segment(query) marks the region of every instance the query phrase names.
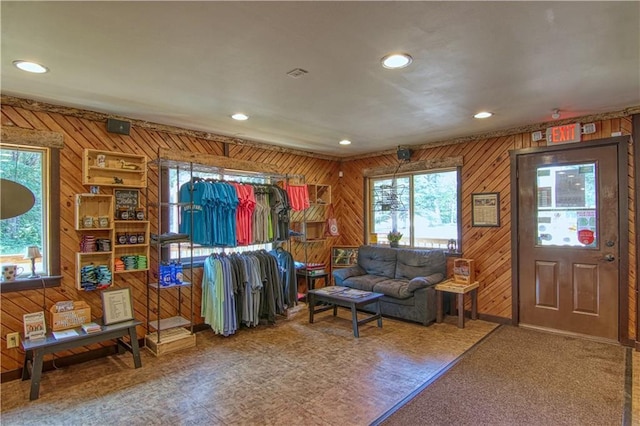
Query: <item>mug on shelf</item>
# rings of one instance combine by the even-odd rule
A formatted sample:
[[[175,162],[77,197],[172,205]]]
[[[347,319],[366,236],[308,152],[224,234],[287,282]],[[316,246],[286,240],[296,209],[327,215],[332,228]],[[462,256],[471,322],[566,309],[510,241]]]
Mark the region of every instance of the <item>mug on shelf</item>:
[[[83,227],[86,228],[92,228],[94,225],[94,218],[91,216],[85,216],[83,219]]]
[[[99,227],[102,228],[108,228],[109,226],[109,218],[106,216],[100,216],[98,217]]]
[[[14,281],[18,275],[20,275],[24,270],[23,268],[16,265],[2,265],[2,280],[5,281]]]

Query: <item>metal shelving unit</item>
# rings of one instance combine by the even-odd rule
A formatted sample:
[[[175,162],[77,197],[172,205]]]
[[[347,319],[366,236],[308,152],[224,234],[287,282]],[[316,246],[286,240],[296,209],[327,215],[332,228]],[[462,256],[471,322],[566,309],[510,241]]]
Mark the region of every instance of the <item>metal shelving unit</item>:
[[[177,338],[190,336],[189,342],[185,347],[195,345],[194,326],[195,315],[194,308],[193,271],[192,263],[193,259],[193,242],[191,238],[175,239],[167,239],[163,241],[162,235],[169,231],[170,210],[175,209],[173,213],[178,216],[181,208],[193,204],[193,198],[189,203],[179,202],[170,202],[163,199],[166,193],[173,191],[179,191],[179,178],[174,189],[164,175],[170,166],[177,169],[178,177],[182,173],[188,173],[191,179],[193,175],[193,164],[177,165],[172,161],[163,159],[159,157],[148,163],[150,169],[154,169],[157,174],[157,187],[156,202],[152,202],[147,192],[147,217],[151,208],[156,208],[155,233],[158,237],[154,240],[150,238],[150,246],[155,248],[155,259],[147,274],[147,328],[148,334],[147,339],[152,338],[152,346],[156,348],[156,354],[160,354],[164,336],[174,342]],[[166,285],[160,284],[161,274],[160,267],[162,263],[170,261],[173,247],[177,247],[177,261],[181,263],[186,260],[189,264],[183,268],[183,280],[181,284],[171,283]],[[165,317],[166,311],[163,307],[163,298],[167,299],[175,297],[176,306],[171,315]],[[188,297],[188,309],[184,309],[185,297]],[[155,319],[152,319],[152,305],[155,305]],[[178,329],[182,329],[186,331],[182,334]],[[188,255],[184,256],[185,251]]]

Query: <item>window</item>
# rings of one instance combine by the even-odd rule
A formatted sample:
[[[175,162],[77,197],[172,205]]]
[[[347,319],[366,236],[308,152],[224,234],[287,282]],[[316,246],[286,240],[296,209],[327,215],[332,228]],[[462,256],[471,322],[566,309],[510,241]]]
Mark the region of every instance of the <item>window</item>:
[[[460,247],[460,221],[461,213],[460,174],[459,169],[451,169],[437,171],[408,173],[397,176],[374,177],[368,179],[369,243],[388,243],[387,234],[393,230],[403,234],[399,242],[400,246],[435,248],[447,248],[450,244],[450,240],[455,240],[455,247]]]
[[[180,213],[179,198],[180,188],[194,178],[231,181],[260,184],[263,183],[269,183],[269,180],[257,174],[253,177],[251,173],[237,172],[235,173],[231,171],[227,174],[213,173],[209,171],[190,171],[185,169],[173,168],[169,168],[165,196],[169,201],[169,205],[167,218],[168,222],[168,232],[180,233]],[[218,253],[224,251],[240,252],[257,250],[262,249],[270,250],[272,246],[271,242],[264,244],[257,244],[246,246],[239,246],[226,248],[220,247],[211,247],[194,244],[193,249],[193,263],[199,263],[212,253]],[[169,260],[179,260],[185,264],[185,259],[189,257],[189,247],[184,244],[180,247],[177,245],[170,245]]]
[[[34,194],[35,204],[30,210],[23,214],[10,218],[0,220],[0,260],[2,264],[17,265],[20,269],[15,282],[3,282],[2,292],[34,288],[28,285],[22,286],[31,273],[31,260],[24,258],[29,246],[37,246],[42,256],[35,261],[35,273],[46,277],[60,274],[59,256],[59,177],[58,149],[54,149],[3,144],[0,148],[0,177],[20,184],[26,187]],[[40,279],[35,287],[42,287]]]
[[[537,168],[537,245],[548,246],[597,247],[598,228],[596,194],[597,170],[596,163],[577,164],[543,167]]]

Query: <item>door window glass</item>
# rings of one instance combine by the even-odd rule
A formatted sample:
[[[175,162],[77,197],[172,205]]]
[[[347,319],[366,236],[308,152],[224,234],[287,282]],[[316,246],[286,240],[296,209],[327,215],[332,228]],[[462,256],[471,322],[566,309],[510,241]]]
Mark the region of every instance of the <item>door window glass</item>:
[[[544,167],[538,167],[537,172],[537,245],[553,246],[596,247],[598,234],[596,210],[596,163],[591,163]]]

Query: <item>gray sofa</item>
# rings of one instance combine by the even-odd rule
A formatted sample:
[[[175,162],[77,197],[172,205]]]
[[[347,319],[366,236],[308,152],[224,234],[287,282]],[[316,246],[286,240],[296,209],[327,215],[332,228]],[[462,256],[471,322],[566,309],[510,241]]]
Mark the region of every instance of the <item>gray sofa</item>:
[[[444,279],[446,275],[446,258],[443,250],[424,250],[398,249],[379,246],[361,246],[358,251],[357,266],[334,270],[333,275],[336,285],[385,294],[381,299],[381,309],[383,315],[417,322],[427,325],[435,320],[436,312],[436,300],[433,286]]]

